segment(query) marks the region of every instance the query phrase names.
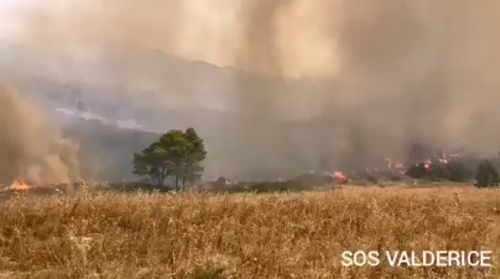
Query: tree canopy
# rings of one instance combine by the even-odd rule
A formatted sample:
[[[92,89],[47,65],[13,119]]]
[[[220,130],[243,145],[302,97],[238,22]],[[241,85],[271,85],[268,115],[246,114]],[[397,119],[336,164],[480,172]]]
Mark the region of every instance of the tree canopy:
[[[486,187],[495,186],[499,184],[500,182],[500,178],[498,173],[493,166],[493,165],[490,160],[485,160],[479,165],[476,177],[477,184],[476,182],[477,187]]]
[[[187,182],[195,182],[200,179],[204,169],[200,164],[206,157],[206,153],[203,139],[199,137],[193,128],[188,128],[185,132],[178,130],[171,130],[163,135],[160,139],[147,147],[140,153],[134,155],[134,174],[144,177],[149,176],[153,183],[162,186],[165,184],[166,179],[170,178],[174,181],[176,190],[183,189]]]

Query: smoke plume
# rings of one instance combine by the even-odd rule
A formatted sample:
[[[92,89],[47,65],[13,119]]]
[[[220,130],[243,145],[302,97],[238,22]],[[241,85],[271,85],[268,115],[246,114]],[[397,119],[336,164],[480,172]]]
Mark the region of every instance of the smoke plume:
[[[72,183],[78,179],[78,163],[76,156],[77,146],[68,139],[60,139],[56,130],[50,126],[42,114],[37,109],[35,105],[24,99],[14,90],[3,87],[0,90],[0,184],[9,185],[16,180],[27,181],[36,185],[45,184]]]
[[[382,161],[389,155],[405,159],[414,144],[451,149],[466,146],[471,153],[483,156],[496,153],[500,143],[500,131],[497,127],[500,82],[496,75],[500,70],[500,4],[494,1],[368,0],[357,1],[325,0],[312,1],[302,0],[250,1],[236,0],[176,0],[164,1],[146,0],[72,1],[52,0],[42,7],[20,13],[26,28],[19,40],[33,55],[60,54],[70,55],[77,61],[117,57],[124,62],[121,67],[112,67],[103,61],[104,77],[131,86],[146,81],[154,74],[163,76],[163,81],[156,84],[162,100],[183,100],[178,106],[189,106],[204,103],[202,95],[193,96],[181,91],[162,91],[166,84],[180,77],[174,73],[152,72],[145,75],[134,70],[136,65],[132,58],[146,50],[156,50],[193,60],[201,60],[221,66],[228,66],[248,74],[235,71],[228,92],[219,96],[221,102],[229,103],[235,115],[228,133],[219,132],[220,137],[210,143],[212,150],[219,150],[227,163],[223,172],[240,177],[253,177],[311,169],[355,168]],[[186,72],[183,78],[195,83],[204,78]],[[137,94],[129,97],[138,99],[149,97]]]

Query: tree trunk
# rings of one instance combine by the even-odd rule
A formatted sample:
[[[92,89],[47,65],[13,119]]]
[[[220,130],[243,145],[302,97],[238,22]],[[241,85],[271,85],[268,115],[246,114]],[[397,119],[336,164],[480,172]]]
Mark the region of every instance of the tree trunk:
[[[165,168],[162,168],[160,172],[160,176],[161,182],[160,188],[163,190],[165,186],[164,183],[167,176],[167,173]]]
[[[152,183],[157,185],[160,186],[160,177],[157,177],[156,179],[155,175],[150,175],[150,180],[151,178]]]
[[[185,184],[188,168],[188,154],[186,154],[185,157],[184,168],[182,180],[182,191],[184,191]]]
[[[161,174],[158,180],[159,180],[158,183],[159,185],[158,186],[163,189],[164,185],[164,181],[165,177]]]
[[[182,178],[181,191],[184,191],[185,184],[187,172],[187,167],[185,167],[184,170],[183,176]]]
[[[176,175],[175,180],[175,190],[178,191],[179,190],[179,186],[178,188],[179,184],[179,177],[180,176]]]

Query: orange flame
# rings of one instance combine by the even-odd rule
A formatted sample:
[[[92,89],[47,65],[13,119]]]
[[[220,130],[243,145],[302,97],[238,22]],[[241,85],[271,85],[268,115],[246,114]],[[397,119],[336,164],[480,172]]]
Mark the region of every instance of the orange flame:
[[[430,169],[432,166],[432,161],[429,159],[428,159],[425,164],[424,166],[426,169]]]
[[[337,171],[334,172],[334,177],[340,180],[341,183],[347,183],[348,179],[346,175],[344,173]]]
[[[29,184],[28,184],[24,182],[20,182],[16,180],[7,188],[8,190],[21,191],[26,191],[32,188],[31,187]]]

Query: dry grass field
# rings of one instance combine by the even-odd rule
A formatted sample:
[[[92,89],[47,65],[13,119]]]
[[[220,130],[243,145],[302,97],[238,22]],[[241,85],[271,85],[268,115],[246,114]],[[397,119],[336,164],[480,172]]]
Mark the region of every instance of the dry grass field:
[[[345,187],[340,190],[283,194],[213,194],[203,193],[165,194],[107,194],[88,192],[76,197],[37,199],[20,198],[0,203],[0,278],[211,278],[500,278],[500,191],[468,188],[417,189],[391,188],[363,188]],[[341,255],[344,250],[493,250],[493,268],[389,267],[386,262],[377,267],[341,267]]]

